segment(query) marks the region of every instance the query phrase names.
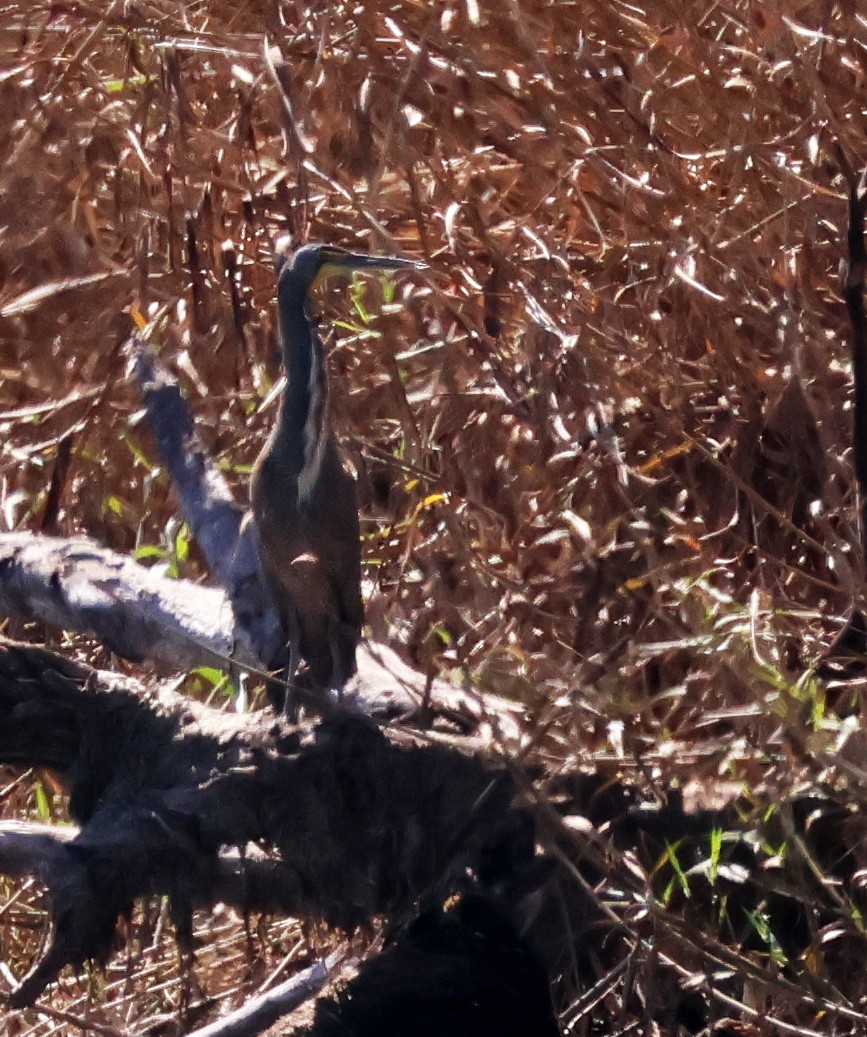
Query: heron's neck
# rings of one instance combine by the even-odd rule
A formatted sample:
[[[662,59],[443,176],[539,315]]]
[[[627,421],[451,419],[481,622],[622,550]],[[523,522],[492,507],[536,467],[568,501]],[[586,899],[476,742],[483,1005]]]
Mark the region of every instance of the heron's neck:
[[[326,436],[327,379],[322,344],[313,330],[305,291],[290,283],[281,285],[280,310],[280,326],[284,365],[287,382],[283,395],[280,413],[274,439],[287,473],[297,478],[299,501],[303,501],[310,493],[319,473]]]

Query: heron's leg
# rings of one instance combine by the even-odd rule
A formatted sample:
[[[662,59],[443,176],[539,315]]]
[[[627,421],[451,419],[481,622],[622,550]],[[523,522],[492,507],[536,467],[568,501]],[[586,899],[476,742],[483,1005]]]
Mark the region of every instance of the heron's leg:
[[[355,632],[347,624],[343,623],[335,616],[331,615],[328,620],[328,640],[331,658],[331,675],[330,688],[336,695],[338,707],[343,704],[343,695],[346,684],[355,672]]]
[[[300,704],[299,704],[295,679],[300,659],[299,645],[300,641],[300,629],[297,612],[294,607],[290,607],[285,616],[285,621],[287,640],[287,663],[285,673],[285,693],[283,709],[283,714],[293,722],[298,722]]]

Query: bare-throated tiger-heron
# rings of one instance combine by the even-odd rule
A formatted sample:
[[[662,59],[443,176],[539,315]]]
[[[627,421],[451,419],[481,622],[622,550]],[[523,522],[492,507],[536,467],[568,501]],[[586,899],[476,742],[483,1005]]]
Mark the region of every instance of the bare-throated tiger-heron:
[[[255,464],[251,479],[251,499],[263,572],[277,600],[289,650],[288,679],[292,683],[299,662],[306,662],[305,690],[320,698],[330,690],[339,692],[356,670],[355,655],[363,621],[359,522],[355,479],[344,463],[329,424],[327,364],[323,346],[316,332],[310,306],[310,291],[328,276],[371,270],[426,269],[425,264],[390,256],[365,255],[326,245],[305,245],[288,254],[279,273],[278,292],[279,329],[286,382],[275,427]]]

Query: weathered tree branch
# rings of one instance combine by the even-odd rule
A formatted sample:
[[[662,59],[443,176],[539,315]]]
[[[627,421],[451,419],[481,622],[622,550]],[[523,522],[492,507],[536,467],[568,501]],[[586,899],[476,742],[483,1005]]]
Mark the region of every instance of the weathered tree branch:
[[[329,980],[331,972],[339,962],[341,953],[335,952],[294,976],[289,980],[255,998],[227,1016],[191,1033],[188,1037],[254,1037],[319,993]]]
[[[70,540],[17,533],[0,534],[0,614],[23,619],[36,619],[61,628],[95,633],[110,649],[133,661],[152,660],[167,673],[202,665],[249,668],[262,674],[264,665],[245,629],[237,623],[226,593],[184,580],[172,580],[137,564],[129,558],[81,538]],[[493,732],[500,742],[515,743],[520,737],[519,706],[493,695],[479,696],[440,679],[431,682],[402,662],[391,648],[375,643],[359,646],[358,672],[346,693],[361,711],[378,716],[408,715],[426,703],[432,713],[450,718],[465,734],[486,737]]]
[[[272,595],[261,575],[254,528],[247,511],[236,503],[224,478],[208,457],[195,430],[189,410],[176,380],[150,347],[136,333],[126,345],[133,358],[135,375],[141,387],[157,450],[171,477],[182,511],[204,554],[211,572],[228,596],[235,622],[265,668],[274,669],[285,663],[285,639]]]
[[[20,533],[0,533],[0,613],[14,618],[35,619],[65,629],[93,633],[114,652],[132,661],[150,660],[172,672],[201,665],[237,665],[261,668],[263,663],[245,630],[236,624],[227,597],[222,591],[183,580],[170,580],[158,571],[147,569],[126,556],[100,546],[84,538],[67,539]]]

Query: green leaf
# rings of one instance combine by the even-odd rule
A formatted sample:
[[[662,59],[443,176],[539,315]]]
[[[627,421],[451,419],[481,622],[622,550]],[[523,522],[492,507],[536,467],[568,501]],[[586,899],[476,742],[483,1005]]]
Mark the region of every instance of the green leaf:
[[[149,471],[154,468],[150,461],[141,449],[133,440],[130,436],[125,434],[122,438],[122,442],[127,446],[136,462],[144,467]]]
[[[113,94],[123,92],[126,88],[143,86],[156,81],[156,76],[139,74],[122,79],[112,79],[105,81],[104,88],[108,94]]]
[[[202,666],[190,671],[191,675],[199,677],[213,687],[217,687],[225,678],[224,672],[220,669],[213,667]]]
[[[174,549],[177,562],[182,563],[188,559],[190,551],[191,537],[191,531],[187,522],[182,522],[179,527],[175,539]]]
[[[133,558],[138,561],[151,559],[166,560],[169,556],[169,552],[164,548],[158,545],[141,545],[133,551]]]
[[[34,786],[34,793],[35,797],[37,814],[40,820],[44,823],[48,823],[51,819],[51,808],[48,796],[42,782],[36,782]]]

